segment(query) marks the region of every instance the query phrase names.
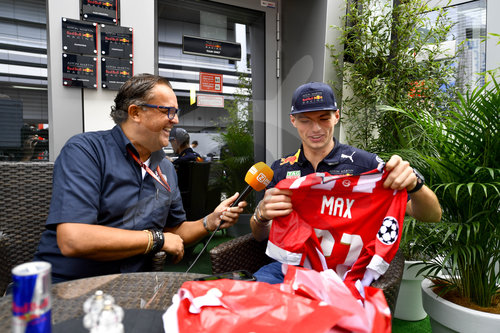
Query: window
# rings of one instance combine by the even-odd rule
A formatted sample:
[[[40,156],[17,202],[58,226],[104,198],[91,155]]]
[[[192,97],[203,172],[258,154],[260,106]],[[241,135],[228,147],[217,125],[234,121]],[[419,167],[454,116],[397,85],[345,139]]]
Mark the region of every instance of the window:
[[[28,161],[33,160],[48,160],[48,109],[47,76],[46,0],[26,0],[22,1],[6,0],[0,0],[0,65],[0,160]]]

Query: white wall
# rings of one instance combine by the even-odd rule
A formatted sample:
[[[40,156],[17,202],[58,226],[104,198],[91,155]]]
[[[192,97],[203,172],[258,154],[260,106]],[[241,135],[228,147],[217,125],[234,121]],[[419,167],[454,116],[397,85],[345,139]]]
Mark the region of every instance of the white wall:
[[[112,128],[114,124],[110,116],[110,108],[117,92],[109,90],[102,89],[99,81],[97,90],[92,89],[70,88],[62,86],[62,29],[61,22],[62,16],[80,21],[80,0],[47,0],[48,52],[48,75],[50,155],[50,160],[55,160],[65,142],[73,135],[86,131],[104,130]],[[120,0],[120,26],[133,27],[134,74],[146,72],[156,74],[157,67],[155,62],[157,58],[156,13],[156,1]],[[98,72],[100,69],[100,56],[98,56]]]
[[[134,74],[143,73],[148,73],[157,74],[155,65],[157,49],[156,16],[156,1],[120,0],[120,26],[133,28],[133,48]],[[99,86],[98,90],[84,89],[84,131],[90,131],[110,129],[115,125],[110,116],[110,107],[114,104],[113,100],[117,92],[104,89]]]

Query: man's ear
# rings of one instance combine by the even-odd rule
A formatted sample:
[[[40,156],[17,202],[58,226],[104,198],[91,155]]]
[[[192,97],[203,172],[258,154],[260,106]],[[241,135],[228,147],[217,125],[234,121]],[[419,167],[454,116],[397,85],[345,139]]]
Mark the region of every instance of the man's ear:
[[[130,104],[128,108],[128,115],[130,119],[135,121],[137,120],[139,116],[139,112],[141,107],[138,106],[134,104]]]
[[[290,119],[292,126],[296,127],[295,120],[296,122],[296,119],[294,115],[290,115]]]
[[[333,117],[335,118],[335,123],[336,125],[339,121],[340,117],[340,110],[338,109],[333,113]]]

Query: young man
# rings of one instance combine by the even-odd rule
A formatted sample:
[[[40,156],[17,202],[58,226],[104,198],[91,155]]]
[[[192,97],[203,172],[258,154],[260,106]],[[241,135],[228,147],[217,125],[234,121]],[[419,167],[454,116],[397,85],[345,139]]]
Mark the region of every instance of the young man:
[[[35,259],[51,262],[54,282],[99,275],[146,270],[151,256],[162,249],[174,257],[173,261],[177,262],[183,257],[184,245],[198,241],[223,222],[222,228],[230,227],[235,223],[245,204],[230,208],[230,204],[237,198],[237,194],[221,203],[213,213],[198,221],[188,222],[182,204],[175,171],[171,162],[166,159],[162,147],[169,145],[169,133],[178,121],[178,105],[176,96],[169,82],[161,77],[148,74],[140,74],[131,78],[120,88],[110,114],[117,125],[111,130],[78,134],[67,141],[55,163],[52,201],[46,225],[47,229],[42,235]]]
[[[292,212],[291,191],[273,188],[279,181],[286,178],[297,178],[316,172],[327,172],[333,175],[344,174],[357,175],[377,168],[383,162],[377,155],[338,142],[333,136],[334,128],[340,117],[335,98],[331,87],[324,83],[312,82],[303,85],[297,88],[293,95],[290,119],[292,125],[296,128],[302,143],[300,148],[296,153],[276,161],[272,165],[274,176],[263,198],[259,203],[250,223],[254,237],[260,241],[267,239],[271,228],[271,223],[274,218],[286,216]],[[409,196],[406,213],[422,221],[439,221],[441,217],[441,209],[437,198],[433,192],[423,184],[423,177],[399,156],[393,155],[385,165],[385,170],[389,173],[384,183],[384,187],[396,190],[407,189]],[[255,275],[258,280],[271,283],[280,283],[283,279],[280,262],[274,262],[261,268]]]

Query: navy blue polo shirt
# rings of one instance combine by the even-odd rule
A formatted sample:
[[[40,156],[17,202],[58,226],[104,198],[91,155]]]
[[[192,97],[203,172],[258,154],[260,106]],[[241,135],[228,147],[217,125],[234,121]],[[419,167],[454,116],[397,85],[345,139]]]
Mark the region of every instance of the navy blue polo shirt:
[[[333,175],[343,174],[350,174],[355,175],[375,169],[383,160],[375,154],[344,144],[340,143],[333,137],[334,147],[331,151],[318,165],[315,171],[312,165],[305,157],[302,145],[296,153],[275,161],[271,167],[274,172],[273,178],[267,188],[273,188],[280,180],[288,178],[298,178],[315,172],[327,172]]]
[[[140,255],[116,261],[96,261],[87,259],[64,257],[57,246],[56,231],[57,224],[65,222],[93,224],[130,230],[161,229],[168,227],[175,227],[186,220],[186,215],[182,205],[175,169],[162,150],[151,153],[150,168],[155,171],[160,167],[161,172],[166,178],[171,190],[170,192],[148,174],[143,179],[141,167],[130,155],[127,148],[140,155],[118,125],[111,130],[78,134],[67,141],[55,163],[53,178],[53,191],[49,214],[46,224],[47,230],[43,232],[35,259],[51,262],[53,275],[66,279],[72,279],[113,273],[141,271],[145,269],[146,256]]]

